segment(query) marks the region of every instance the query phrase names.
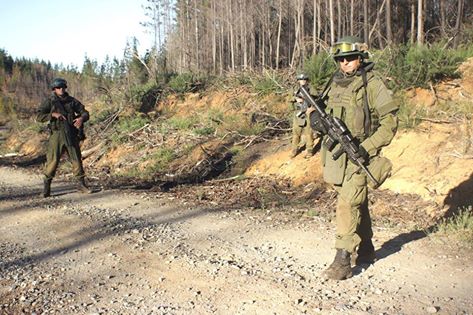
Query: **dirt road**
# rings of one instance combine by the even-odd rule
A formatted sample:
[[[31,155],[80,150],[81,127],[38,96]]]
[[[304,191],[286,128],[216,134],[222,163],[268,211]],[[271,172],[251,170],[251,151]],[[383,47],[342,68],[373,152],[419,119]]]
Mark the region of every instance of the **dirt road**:
[[[471,252],[460,252],[418,231],[405,230],[401,227],[375,227],[375,244],[379,259],[374,265],[354,268],[354,278],[340,282],[322,280],[321,273],[333,257],[333,225],[320,216],[306,217],[300,209],[290,211],[253,209],[229,210],[211,204],[207,207],[197,207],[178,199],[171,193],[104,190],[90,195],[77,194],[69,182],[53,182],[53,198],[40,199],[41,177],[23,170],[1,167],[0,173],[0,314],[311,314],[473,314],[473,269]]]

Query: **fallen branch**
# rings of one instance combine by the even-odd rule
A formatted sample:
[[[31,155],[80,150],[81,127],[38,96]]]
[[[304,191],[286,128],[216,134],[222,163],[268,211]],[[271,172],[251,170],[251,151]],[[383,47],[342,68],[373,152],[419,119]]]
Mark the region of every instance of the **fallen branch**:
[[[81,155],[83,160],[87,158],[93,154],[105,145],[105,142],[102,142],[97,145],[89,149],[83,151]]]
[[[455,150],[454,152],[449,154],[451,156],[461,159],[473,159],[473,155],[468,155],[460,153],[459,152]]]
[[[235,175],[235,176],[227,178],[221,179],[216,179],[209,181],[213,183],[216,182],[220,182],[231,181],[237,179],[242,179],[247,178],[246,176],[242,175]]]
[[[434,123],[436,123],[451,124],[455,122],[453,121],[445,120],[441,120],[426,118],[419,118],[419,120],[426,121]]]
[[[144,129],[150,125],[148,122],[147,124],[146,124],[140,128],[128,134],[128,136],[132,136],[140,131]]]

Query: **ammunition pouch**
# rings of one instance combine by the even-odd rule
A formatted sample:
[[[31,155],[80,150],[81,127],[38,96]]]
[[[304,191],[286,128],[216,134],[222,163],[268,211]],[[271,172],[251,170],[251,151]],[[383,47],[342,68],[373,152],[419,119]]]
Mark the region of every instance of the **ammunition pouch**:
[[[368,186],[373,189],[377,188],[391,175],[392,167],[392,162],[388,158],[381,156],[376,156],[371,158],[369,163],[367,167],[369,171],[380,185],[375,185],[372,181],[368,180]]]

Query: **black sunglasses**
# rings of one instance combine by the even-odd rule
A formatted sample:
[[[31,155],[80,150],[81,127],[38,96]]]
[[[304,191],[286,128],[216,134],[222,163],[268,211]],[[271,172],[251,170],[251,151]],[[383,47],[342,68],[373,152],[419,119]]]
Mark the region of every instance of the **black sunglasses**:
[[[350,62],[358,59],[360,57],[357,55],[350,55],[346,56],[343,56],[337,57],[334,59],[338,62],[343,62],[345,60],[348,62]]]

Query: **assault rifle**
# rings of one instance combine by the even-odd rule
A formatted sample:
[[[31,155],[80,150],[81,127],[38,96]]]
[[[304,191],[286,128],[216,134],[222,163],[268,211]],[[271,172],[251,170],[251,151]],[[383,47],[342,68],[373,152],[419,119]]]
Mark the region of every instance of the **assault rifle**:
[[[51,111],[52,112],[57,112],[64,116],[64,120],[57,119],[57,122],[64,125],[65,139],[66,144],[67,146],[71,146],[73,145],[72,140],[73,135],[75,134],[72,126],[72,122],[68,114],[65,110],[63,106],[59,102],[60,106],[56,105],[58,104],[53,104]]]
[[[356,138],[354,138],[350,131],[342,120],[327,114],[324,110],[326,106],[321,95],[315,101],[305,87],[301,86],[298,92],[301,97],[306,101],[313,106],[314,110],[310,115],[311,127],[312,125],[312,120],[316,122],[327,136],[323,144],[327,149],[327,150],[331,152],[337,144],[340,144],[340,148],[332,154],[332,158],[336,160],[344,153],[346,153],[349,160],[351,161],[366,173],[366,174],[375,185],[379,186],[378,182],[366,167],[367,159],[363,153],[363,149]]]

